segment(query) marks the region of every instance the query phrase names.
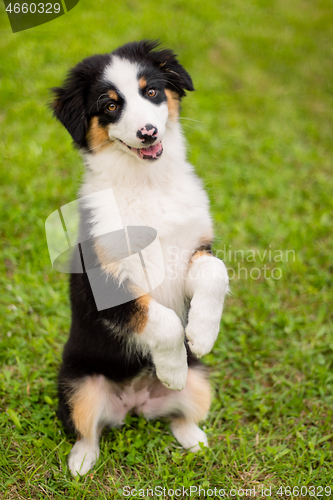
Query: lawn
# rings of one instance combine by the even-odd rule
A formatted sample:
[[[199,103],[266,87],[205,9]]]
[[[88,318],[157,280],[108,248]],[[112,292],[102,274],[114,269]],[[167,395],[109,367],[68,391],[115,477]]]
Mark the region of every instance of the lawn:
[[[332,120],[333,116],[333,6],[331,0],[193,0],[98,2],[83,0],[68,14],[40,27],[13,34],[2,3],[0,7],[0,76],[1,169],[0,174],[1,233],[0,436],[0,499],[121,499],[134,488],[148,499],[147,488],[188,488],[217,489],[216,498],[240,498],[255,488],[257,498],[263,490],[274,498],[309,497],[328,498],[332,487],[333,405],[333,330],[332,326],[333,176]],[[75,198],[83,169],[78,152],[73,149],[69,135],[48,111],[49,88],[61,83],[67,70],[86,55],[107,52],[128,41],[156,37],[175,51],[193,78],[196,90],[183,100],[182,122],[189,147],[189,157],[209,192],[216,236],[215,250],[229,268],[232,292],[227,301],[219,337],[212,352],[203,359],[210,368],[214,398],[209,417],[204,424],[211,447],[195,455],[182,449],[171,435],[167,422],[146,422],[143,418],[129,416],[123,428],[104,431],[101,442],[101,456],[95,469],[85,477],[73,479],[65,463],[74,439],[65,435],[57,416],[56,376],[70,323],[67,277],[51,269],[43,227],[47,215]],[[172,498],[172,492],[162,491],[160,498]],[[200,498],[192,489],[192,498]]]

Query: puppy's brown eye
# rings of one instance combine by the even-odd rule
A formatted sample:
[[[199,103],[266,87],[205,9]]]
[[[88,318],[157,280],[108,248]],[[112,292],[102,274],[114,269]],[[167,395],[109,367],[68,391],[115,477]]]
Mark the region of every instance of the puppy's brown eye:
[[[112,103],[108,105],[107,108],[109,111],[115,111],[117,108],[116,104]]]
[[[156,90],[154,89],[149,89],[147,93],[148,96],[150,97],[154,97],[156,94]]]

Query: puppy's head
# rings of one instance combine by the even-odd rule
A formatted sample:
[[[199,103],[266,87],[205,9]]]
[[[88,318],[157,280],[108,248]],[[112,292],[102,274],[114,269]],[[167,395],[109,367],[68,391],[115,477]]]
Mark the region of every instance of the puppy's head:
[[[95,153],[108,146],[111,142],[124,151],[143,160],[157,160],[163,152],[163,140],[168,120],[177,121],[179,112],[179,103],[186,90],[194,90],[190,76],[180,64],[172,51],[165,49],[156,50],[158,43],[144,40],[124,45],[110,54],[93,56],[84,60],[72,69],[62,87],[53,89],[54,97],[52,107],[55,115],[68,130],[77,146],[91,153]]]

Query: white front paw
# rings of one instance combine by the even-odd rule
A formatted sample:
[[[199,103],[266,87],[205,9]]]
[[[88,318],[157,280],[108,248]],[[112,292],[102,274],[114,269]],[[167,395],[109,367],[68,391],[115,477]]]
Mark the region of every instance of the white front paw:
[[[141,342],[145,342],[149,347],[156,370],[157,377],[168,388],[174,390],[181,390],[185,387],[187,379],[187,355],[184,343],[184,328],[178,316],[173,310],[169,309],[152,300],[149,310],[149,320],[145,329],[138,338]]]
[[[199,358],[209,353],[212,349],[217,336],[217,334],[213,335],[209,334],[206,338],[206,332],[202,331],[198,332],[194,329],[186,328],[185,333],[186,331],[186,336],[190,350],[194,354]]]
[[[68,461],[68,465],[71,472],[74,476],[80,475],[84,475],[93,467],[97,460],[99,456],[99,449],[98,444],[92,444],[83,439],[81,439],[75,443],[70,453]]]
[[[155,364],[157,377],[161,381],[163,385],[170,389],[179,391],[185,388],[187,380],[188,369],[187,362],[187,357],[186,350],[184,344],[180,348],[180,352],[176,354],[171,358],[167,356],[155,359]]]
[[[220,323],[223,307],[224,299],[229,290],[227,269],[224,263],[215,257],[207,256],[203,256],[194,261],[191,267],[186,283],[188,296],[191,297],[190,311],[188,317],[188,324],[185,331],[189,347],[194,354],[200,357],[210,352],[218,335]]]
[[[219,332],[221,314],[209,315],[209,311],[203,311],[203,309],[199,312],[193,308],[190,311],[188,322],[185,332],[189,347],[192,353],[194,353],[197,357],[201,357],[209,353],[213,347]]]

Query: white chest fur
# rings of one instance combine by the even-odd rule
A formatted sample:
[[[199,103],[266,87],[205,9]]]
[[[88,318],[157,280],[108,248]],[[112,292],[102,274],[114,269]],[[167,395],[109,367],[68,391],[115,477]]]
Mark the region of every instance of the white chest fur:
[[[184,314],[184,282],[189,260],[193,252],[200,244],[200,240],[205,236],[208,240],[212,235],[212,227],[207,196],[199,180],[185,159],[182,136],[178,124],[172,124],[165,138],[163,157],[153,164],[144,164],[138,159],[118,149],[116,144],[101,152],[85,158],[88,168],[80,194],[84,196],[112,188],[123,226],[149,226],[157,231],[162,250],[165,270],[165,278],[162,284],[152,291],[152,296],[163,305],[173,309],[182,318]],[[108,216],[108,212],[104,210],[101,196],[101,205],[94,207],[95,219],[100,225]],[[94,236],[94,228],[91,235]]]

